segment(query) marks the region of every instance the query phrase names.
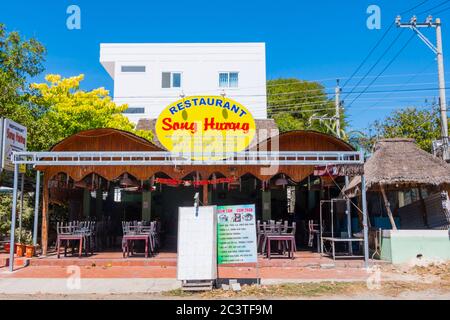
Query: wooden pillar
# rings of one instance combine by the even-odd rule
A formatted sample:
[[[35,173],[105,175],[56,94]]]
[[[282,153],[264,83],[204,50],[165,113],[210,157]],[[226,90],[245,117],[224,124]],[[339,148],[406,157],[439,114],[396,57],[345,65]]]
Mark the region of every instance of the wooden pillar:
[[[262,193],[262,220],[264,221],[271,220],[271,193],[270,189],[266,190],[263,190]]]
[[[383,185],[380,184],[380,188],[383,198],[384,202],[387,212],[391,225],[393,230],[397,230],[397,229],[394,218],[392,212],[390,208],[390,204],[387,197],[385,190]]]
[[[95,201],[96,207],[96,217],[97,221],[98,221],[102,220],[103,210],[103,194],[102,190],[98,189],[97,191],[96,189],[96,203]]]
[[[209,204],[208,199],[208,185],[206,184],[204,185],[203,186],[203,200],[202,202],[204,206],[205,204],[205,206]]]
[[[359,224],[362,228],[364,226],[363,219],[362,206],[363,202],[362,197],[362,190],[361,192],[358,196],[358,200],[359,206],[360,207],[357,211],[358,218]],[[368,227],[371,228],[371,226],[370,217],[367,221]]]
[[[42,255],[47,255],[48,243],[48,230],[49,216],[48,212],[49,200],[48,179],[48,176],[44,171],[43,184],[43,188],[42,211],[42,216],[41,235],[41,239]]]
[[[90,208],[91,196],[90,191],[86,188],[84,188],[83,191],[83,217],[86,218],[86,219],[90,217]]]
[[[142,194],[142,220],[149,221],[151,221],[151,205],[152,193],[149,191],[143,191]]]
[[[420,185],[418,188],[419,197],[421,202],[421,204],[423,217],[423,221],[425,226],[428,226],[428,214],[425,201],[424,201],[422,193],[422,189]]]

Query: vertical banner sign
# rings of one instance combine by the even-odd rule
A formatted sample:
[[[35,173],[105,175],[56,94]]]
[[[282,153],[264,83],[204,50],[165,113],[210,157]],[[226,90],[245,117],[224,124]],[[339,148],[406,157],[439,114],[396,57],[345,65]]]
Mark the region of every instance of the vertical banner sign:
[[[257,263],[257,257],[256,233],[255,214],[255,204],[247,204],[249,205],[217,206],[217,236],[218,264],[237,263]]]
[[[1,167],[6,170],[10,171],[14,171],[14,165],[11,159],[13,151],[18,152],[22,151],[26,151],[27,135],[27,128],[13,121],[8,119],[4,119],[3,124],[2,156]]]

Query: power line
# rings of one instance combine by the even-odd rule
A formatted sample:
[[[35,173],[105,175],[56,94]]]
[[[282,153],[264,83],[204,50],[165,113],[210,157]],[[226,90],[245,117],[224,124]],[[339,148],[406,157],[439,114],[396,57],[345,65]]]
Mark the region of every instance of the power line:
[[[414,79],[424,71],[428,69],[434,62],[432,61],[429,63],[428,63],[426,67],[422,69],[418,72],[409,78],[402,86],[403,87],[407,85],[412,85],[412,84],[408,82],[410,82]],[[371,106],[373,107],[379,104],[381,99],[377,99],[379,100]],[[389,99],[393,99],[388,97],[392,96],[392,94],[391,92],[386,98]],[[400,97],[396,97],[397,101],[399,98]],[[365,98],[360,98],[360,100],[363,99]],[[434,84],[434,81],[433,83],[430,84]]]
[[[230,97],[269,97],[279,96],[302,93],[320,91],[323,89],[308,89],[306,90],[298,90],[278,93],[268,94],[231,94]],[[114,96],[113,99],[147,99],[156,98],[163,99],[173,99],[178,97],[176,96],[170,96],[148,95],[143,95],[141,96]],[[328,96],[334,96],[334,93],[330,92],[324,92],[319,94],[313,95],[307,95],[294,97],[277,101],[287,101],[300,99],[321,98]],[[417,82],[419,83],[402,84],[396,83],[386,84],[372,85],[372,87],[389,87],[406,86],[404,85],[413,86],[419,86],[431,84],[434,84],[434,82]],[[371,91],[368,93],[382,93],[391,92],[414,91],[421,91],[424,89],[413,89],[411,90],[403,90]],[[356,91],[355,91],[342,91],[348,95],[361,93]],[[189,92],[189,96],[190,95],[202,94],[202,92]],[[383,76],[373,76],[372,78],[383,78]],[[414,76],[418,74],[416,73],[414,74],[404,74],[407,75]],[[424,91],[433,90],[433,88],[428,88]],[[437,73],[429,73],[434,75]],[[357,87],[353,88],[356,89]]]
[[[391,24],[378,41],[372,48],[360,64],[356,69],[346,81],[343,85],[342,88],[344,88],[359,71],[372,54],[378,47],[395,24],[393,21]]]
[[[425,0],[423,1],[417,5],[405,11],[401,12],[400,13],[400,14],[404,14],[409,12],[421,6],[430,0]]]
[[[383,41],[389,32],[392,28],[396,22],[392,22],[384,33],[377,42],[372,48],[363,60],[352,74],[346,81],[342,87],[343,89],[351,80],[359,71],[373,53]],[[421,6],[430,0],[424,0],[415,6],[402,12],[401,14],[407,13]],[[364,76],[363,79],[365,78]]]
[[[389,62],[385,67],[379,74],[379,76],[383,74],[391,65],[396,59],[403,51],[408,45],[415,36],[415,34],[412,34],[412,35],[399,51],[397,53]],[[379,77],[375,77],[363,91],[364,92],[360,93],[356,98],[355,97],[352,101],[348,106],[347,109],[351,107],[351,106],[363,93],[367,91],[370,87],[378,78]]]
[[[388,90],[376,90],[368,91],[352,92],[355,94],[361,93],[368,94],[384,93],[397,92],[419,92],[424,91],[439,90],[439,87],[434,87],[430,88],[412,89],[406,89]],[[450,87],[446,87],[443,89],[450,89]]]
[[[421,105],[423,106],[417,105],[412,105],[404,107],[400,107],[397,105],[390,105],[392,106],[388,106],[366,107],[361,109],[364,110],[379,110],[400,109],[410,108],[421,109],[426,109],[431,108],[434,106]],[[334,111],[334,107],[329,107],[331,108],[308,109],[295,109],[289,110],[291,109],[283,110],[277,110],[277,112],[268,112],[272,115],[275,115],[281,113],[294,113],[292,114],[299,113],[307,112],[326,111]]]
[[[417,15],[420,15],[426,13],[430,13],[430,11],[440,7],[441,6],[445,4],[450,2],[450,0],[446,0],[442,2],[441,3],[436,5],[421,12],[417,13]]]
[[[335,108],[333,107],[321,108],[299,108],[299,106],[292,105],[294,106],[284,108],[276,109],[272,109],[268,110],[268,113],[273,114],[284,112],[301,111],[310,111],[335,110]],[[357,109],[359,110],[366,110],[387,109],[397,108],[401,107],[397,104],[398,105],[386,106],[373,106],[361,107]],[[418,104],[410,103],[409,106],[420,106],[420,104]]]
[[[446,11],[450,10],[450,7],[447,7],[443,9],[436,12],[432,13],[434,15],[439,14]]]
[[[429,88],[425,88],[403,89],[383,90],[361,91],[355,91],[351,92],[351,94],[361,94],[359,93],[367,94],[390,93],[413,92],[417,92],[437,90],[440,88],[438,87],[431,87]],[[114,97],[114,99],[127,99],[131,98],[132,99],[137,98],[135,99],[152,98],[171,99],[177,97],[163,96],[124,96],[120,97]],[[239,95],[234,95],[231,97],[268,97],[268,95],[262,94],[243,94]],[[298,97],[300,99],[310,98],[317,97],[315,98],[325,97],[327,94],[332,95],[332,93],[325,94],[317,95],[314,96]],[[304,92],[302,91],[292,91],[294,92],[282,93],[285,94],[291,94],[297,92]],[[350,94],[349,92],[343,91],[343,93]],[[450,87],[445,87],[446,90],[450,89]],[[280,94],[275,94],[276,96]]]
[[[382,54],[372,66],[366,73],[364,77],[359,80],[357,84],[353,88],[350,92],[351,93],[359,86],[372,71],[381,61],[384,57],[394,45],[400,37],[402,34],[402,32],[400,32],[395,38],[384,51]],[[342,99],[345,101],[349,94],[348,94]],[[374,79],[378,79],[377,77]]]

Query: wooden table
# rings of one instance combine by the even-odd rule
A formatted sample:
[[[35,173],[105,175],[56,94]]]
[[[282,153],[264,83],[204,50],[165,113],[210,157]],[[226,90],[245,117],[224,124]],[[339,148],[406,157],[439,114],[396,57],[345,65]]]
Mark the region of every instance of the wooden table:
[[[268,235],[264,238],[266,238],[267,244],[267,258],[270,259],[271,257],[271,241],[275,240],[277,241],[290,242],[290,245],[288,245],[288,258],[294,259],[295,243],[295,236],[293,235]]]
[[[79,253],[78,257],[81,259],[84,240],[85,238],[83,234],[61,234],[57,236],[57,257],[59,260],[60,256],[60,247],[61,241],[67,241],[67,242],[72,240],[79,241]],[[67,245],[65,245],[64,250],[64,256],[66,256],[67,252]],[[87,256],[87,250],[85,253],[86,253]]]
[[[338,242],[345,242],[349,244],[350,245],[354,242],[364,242],[364,238],[346,238],[326,237],[322,237],[321,240],[321,255],[326,254],[328,253],[324,253],[324,242],[327,241],[331,243],[332,249],[331,255],[334,261],[337,258],[361,258],[365,256],[357,255],[352,255],[348,254],[340,255],[336,255],[335,248],[335,243]]]
[[[138,241],[136,240],[141,240],[145,241],[145,257],[148,258],[149,244],[153,247],[150,240],[150,235],[148,234],[138,234],[130,235],[132,234],[128,234],[123,236],[122,241],[123,256],[125,259],[125,256],[129,257],[130,251],[130,247],[129,242]],[[131,248],[131,254],[133,254],[133,250]]]

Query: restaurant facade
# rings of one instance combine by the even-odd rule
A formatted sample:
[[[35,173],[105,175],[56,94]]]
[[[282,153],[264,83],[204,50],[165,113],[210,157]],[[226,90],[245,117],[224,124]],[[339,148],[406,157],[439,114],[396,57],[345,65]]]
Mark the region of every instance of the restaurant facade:
[[[43,173],[41,236],[42,250],[44,256],[56,243],[56,221],[93,219],[97,221],[100,248],[107,250],[120,248],[121,221],[134,220],[160,220],[164,236],[164,250],[176,250],[177,221],[178,207],[192,205],[195,193],[199,193],[202,205],[222,205],[255,204],[257,220],[288,220],[302,226],[298,230],[298,247],[306,244],[307,220],[318,220],[320,201],[337,197],[344,184],[344,177],[317,176],[317,165],[302,165],[299,160],[299,165],[266,165],[242,164],[178,165],[77,165],[39,165],[35,168]],[[155,153],[167,151],[152,143],[129,132],[106,128],[83,131],[65,139],[53,147],[50,153],[76,152],[80,153],[95,152],[100,156],[102,152],[126,153],[130,152]],[[333,136],[313,131],[293,131],[278,135],[254,145],[251,150],[270,153],[275,140],[279,152],[300,150],[304,152],[357,154],[349,144]]]
[[[132,133],[109,128],[100,128],[79,132],[59,142],[46,152],[22,152],[14,154],[14,192],[17,193],[17,174],[19,165],[33,166],[37,171],[37,202],[42,179],[42,208],[34,233],[40,228],[40,242],[42,255],[47,255],[55,249],[59,231],[57,223],[75,221],[95,221],[95,247],[97,251],[121,250],[124,222],[137,221],[157,221],[160,228],[162,250],[175,252],[177,248],[178,216],[180,207],[193,206],[196,198],[202,206],[254,205],[256,218],[260,222],[284,221],[297,226],[295,234],[297,247],[310,246],[310,226],[313,221],[318,225],[323,202],[342,196],[341,190],[350,176],[363,175],[364,155],[349,144],[333,135],[308,130],[279,133],[273,119],[267,119],[265,64],[265,46],[262,42],[241,44],[101,44],[100,61],[114,81],[114,102],[129,104],[124,115],[137,124],[136,130],[150,130],[154,138],[149,141]],[[346,207],[339,206],[335,221],[326,221],[327,227],[334,226],[351,237],[351,214],[356,219],[358,228],[364,225],[364,249],[366,265],[368,260],[367,214],[363,192],[357,212],[353,213],[348,203]],[[13,203],[13,222],[16,214]],[[173,60],[166,61],[168,54]]]

